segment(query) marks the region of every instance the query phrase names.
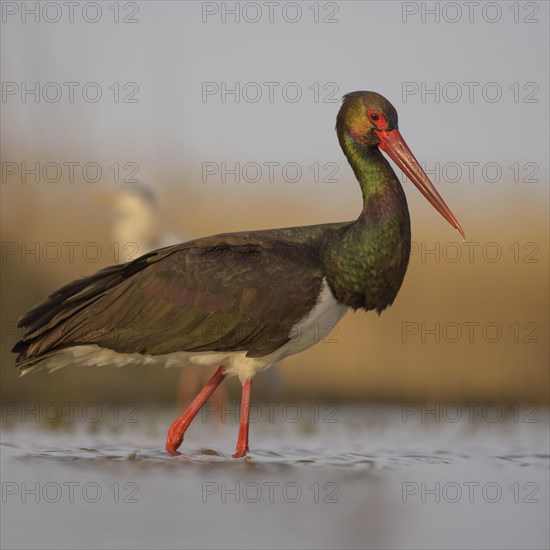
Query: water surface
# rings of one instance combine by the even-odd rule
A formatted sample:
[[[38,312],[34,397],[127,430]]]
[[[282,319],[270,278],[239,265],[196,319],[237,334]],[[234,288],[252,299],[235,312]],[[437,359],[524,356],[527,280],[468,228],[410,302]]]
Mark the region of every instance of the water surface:
[[[2,501],[1,548],[421,548],[549,548],[549,438],[548,411],[537,410],[530,423],[510,412],[495,422],[463,415],[458,422],[404,414],[402,406],[335,406],[328,415],[308,404],[297,406],[302,415],[263,415],[251,425],[251,455],[238,461],[231,457],[238,431],[233,419],[198,418],[186,436],[180,457],[169,457],[163,450],[166,429],[172,419],[173,411],[140,410],[136,422],[115,422],[106,413],[98,423],[77,416],[70,422],[52,424],[11,418],[3,424],[1,452]]]

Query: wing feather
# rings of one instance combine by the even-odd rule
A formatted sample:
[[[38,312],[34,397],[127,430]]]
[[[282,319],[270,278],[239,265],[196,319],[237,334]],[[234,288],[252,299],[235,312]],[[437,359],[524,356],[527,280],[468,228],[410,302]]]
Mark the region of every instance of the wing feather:
[[[53,351],[80,344],[95,344],[123,353],[165,354],[180,351],[247,351],[249,356],[261,356],[271,353],[289,340],[292,326],[301,320],[317,302],[324,274],[311,243],[304,242],[288,230],[267,231],[225,235],[197,240],[152,252],[128,264],[108,267],[93,275],[68,284],[22,317],[19,324],[27,329],[25,336],[13,349],[19,353],[18,361],[24,366]]]

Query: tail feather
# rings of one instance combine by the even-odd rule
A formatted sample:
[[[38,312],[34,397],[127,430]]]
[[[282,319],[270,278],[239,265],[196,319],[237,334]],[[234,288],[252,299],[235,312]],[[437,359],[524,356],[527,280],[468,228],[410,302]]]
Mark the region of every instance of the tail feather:
[[[105,267],[94,274],[71,282],[52,293],[46,300],[36,305],[18,320],[18,327],[25,329],[24,337],[13,347],[12,351],[18,354],[16,361],[16,367],[24,373],[39,370],[43,361],[50,359],[62,348],[55,348],[44,353],[34,354],[33,349],[61,324],[95,301],[102,297],[105,293],[130,277],[166,255],[172,247],[167,248],[151,252],[131,262]],[[61,368],[70,359],[60,357],[60,366],[48,369]],[[62,347],[74,346],[76,343],[68,343]]]

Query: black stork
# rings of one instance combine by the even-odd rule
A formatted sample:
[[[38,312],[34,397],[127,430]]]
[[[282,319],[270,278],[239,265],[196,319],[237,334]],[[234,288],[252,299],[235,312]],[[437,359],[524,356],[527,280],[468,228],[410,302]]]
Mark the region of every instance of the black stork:
[[[403,188],[380,148],[389,155],[441,215],[464,236],[464,232],[401,137],[396,109],[379,93],[359,91],[345,95],[335,123],[339,142],[361,186],[364,204],[357,220],[300,227],[223,234],[194,240],[150,252],[129,263],[107,267],[94,274],[72,282],[55,292],[19,319],[19,326],[25,328],[24,338],[15,345],[17,367],[23,374],[45,367],[51,371],[69,365],[127,365],[160,363],[166,366],[194,365],[220,365],[214,375],[169,429],[165,450],[176,455],[185,432],[198,411],[226,376],[238,375],[242,385],[239,437],[234,458],[247,454],[251,388],[254,375],[286,357],[306,350],[325,336],[324,327],[333,327],[349,309],[375,310],[379,313],[392,304],[402,284],[409,260],[411,239],[409,212]]]

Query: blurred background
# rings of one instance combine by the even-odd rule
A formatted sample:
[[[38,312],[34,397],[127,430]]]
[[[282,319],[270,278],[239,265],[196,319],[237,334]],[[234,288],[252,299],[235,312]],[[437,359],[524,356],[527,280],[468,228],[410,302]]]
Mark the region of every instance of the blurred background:
[[[20,401],[72,398],[136,400],[174,405],[179,370],[150,368],[69,370],[18,379],[10,349],[21,335],[15,325],[19,316],[64,283],[171,241],[223,232],[354,220],[361,208],[359,187],[339,147],[333,127],[342,95],[353,90],[377,90],[397,108],[402,134],[465,229],[466,243],[403,177],[412,219],[413,253],[404,285],[394,305],[381,315],[349,312],[332,335],[311,350],[282,362],[275,378],[258,377],[258,399],[274,388],[285,398],[379,401],[437,401],[452,400],[548,402],[548,117],[548,3],[536,3],[537,14],[504,2],[497,11],[479,11],[469,23],[467,13],[441,12],[439,23],[416,2],[326,2],[268,8],[233,3],[177,2],[101,3],[101,8],[76,6],[72,23],[61,2],[31,14],[33,3],[2,3],[2,159],[1,398]],[[128,188],[148,188],[125,202],[120,198]],[[238,396],[239,386],[235,379],[227,384],[231,396]]]
[[[109,1],[105,2],[1,1],[1,223],[0,461],[2,498],[0,546],[8,548],[549,548],[549,326],[548,243],[549,4],[545,2],[316,2]],[[398,110],[401,133],[466,231],[466,242],[403,177],[411,215],[413,248],[408,272],[395,304],[381,315],[350,312],[320,344],[255,377],[250,457],[231,459],[237,434],[239,382],[230,378],[192,423],[178,458],[163,452],[166,429],[208,376],[199,368],[73,368],[18,378],[11,349],[21,335],[15,325],[20,315],[67,282],[172,242],[224,232],[354,220],[362,207],[360,189],[340,149],[334,129],[341,96],[353,90],[374,90],[386,96]],[[103,493],[99,501],[86,498],[84,486]],[[76,487],[70,499],[65,486]]]

